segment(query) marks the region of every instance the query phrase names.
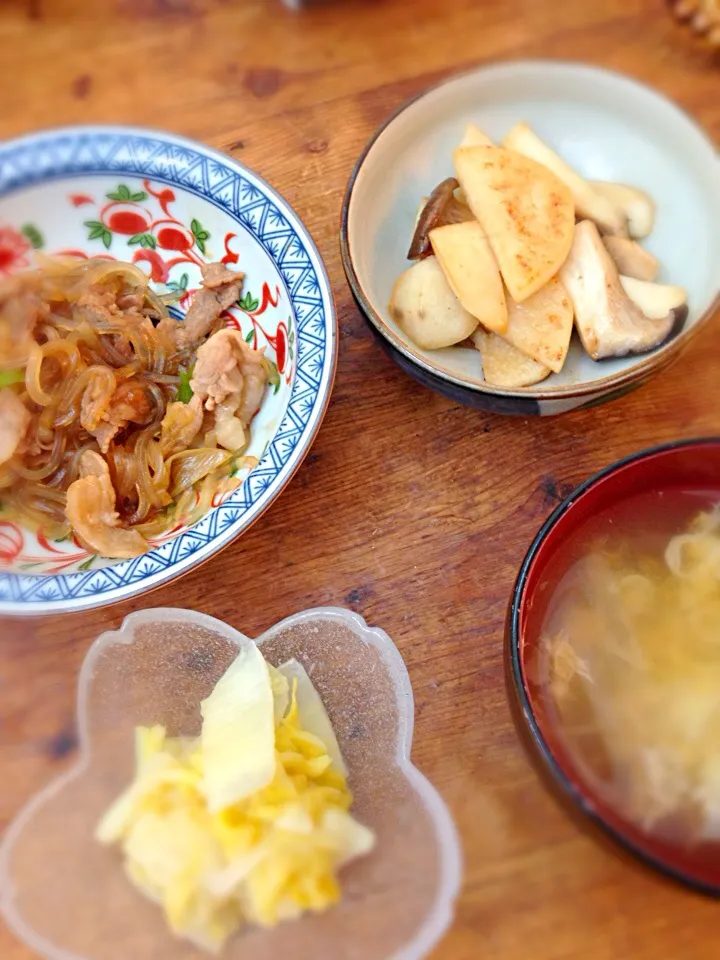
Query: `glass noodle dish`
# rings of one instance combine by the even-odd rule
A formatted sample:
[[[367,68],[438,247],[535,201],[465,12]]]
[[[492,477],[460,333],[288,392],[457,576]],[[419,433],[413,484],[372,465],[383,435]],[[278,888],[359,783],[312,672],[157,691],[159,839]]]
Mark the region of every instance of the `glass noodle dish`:
[[[237,330],[224,329],[222,314],[239,299],[244,276],[216,262],[202,266],[202,282],[181,322],[170,315],[168,306],[178,295],[156,295],[143,272],[133,265],[99,259],[39,258],[38,269],[14,276],[0,286],[0,497],[2,515],[56,540],[72,534],[86,549],[105,557],[123,559],[139,555],[150,549],[149,541],[183,524],[193,523],[208,510],[214,497],[238,487],[237,471],[258,461],[244,455],[250,443],[251,424],[275,370],[262,351],[251,348]]]

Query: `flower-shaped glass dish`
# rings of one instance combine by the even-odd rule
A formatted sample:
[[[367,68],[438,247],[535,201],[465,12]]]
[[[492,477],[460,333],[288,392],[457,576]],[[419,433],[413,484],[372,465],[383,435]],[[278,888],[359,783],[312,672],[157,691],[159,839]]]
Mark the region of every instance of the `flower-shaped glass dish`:
[[[200,703],[249,639],[222,622],[198,613],[172,609],[155,609],[129,615],[119,632],[104,633],[91,647],[80,673],[78,712],[82,754],[77,766],[34,798],[11,826],[0,851],[0,906],[11,929],[39,955],[52,960],[196,960],[206,955],[169,933],[159,908],[143,899],[125,877],[119,853],[99,846],[92,835],[101,814],[132,779],[134,726],[163,723],[171,735],[197,735],[200,727]],[[378,834],[375,851],[342,871],[343,900],[323,915],[309,915],[269,931],[248,927],[229,941],[223,955],[230,960],[323,960],[415,960],[426,955],[448,927],[460,881],[460,849],[451,817],[436,791],[410,762],[414,707],[411,685],[402,658],[386,633],[368,627],[360,617],[342,609],[321,608],[294,615],[257,639],[268,662],[278,664],[292,657],[303,663],[326,706],[350,773],[354,815]]]

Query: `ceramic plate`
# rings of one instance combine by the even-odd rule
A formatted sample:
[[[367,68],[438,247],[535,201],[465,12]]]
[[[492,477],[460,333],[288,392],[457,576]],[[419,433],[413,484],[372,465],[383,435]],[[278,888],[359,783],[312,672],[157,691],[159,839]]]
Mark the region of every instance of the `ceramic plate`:
[[[374,135],[351,177],[343,210],[342,246],[345,269],[359,306],[398,363],[421,382],[455,399],[501,413],[553,414],[608,398],[635,386],[669,362],[710,315],[720,292],[720,161],[716,148],[694,122],[669,100],[632,79],[601,69],[568,63],[527,61],[492,65],[446,81],[403,107]],[[690,312],[682,335],[653,353],[637,357],[595,362],[574,341],[563,371],[535,387],[517,390],[488,387],[483,380],[478,351],[458,347],[428,352],[413,345],[390,317],[387,308],[394,280],[409,265],[406,256],[420,199],[452,172],[451,154],[462,138],[466,123],[475,122],[497,143],[520,120],[524,120],[587,179],[616,181],[640,186],[655,199],[657,210],[655,228],[645,244],[663,265],[658,280],[687,288]]]
[[[0,612],[38,614],[95,607],[142,593],[191,569],[242,533],[274,500],[305,456],[320,424],[332,388],[337,352],[336,319],[330,286],[320,255],[304,226],[288,204],[256,174],[221,153],[173,135],[133,129],[88,127],[45,132],[0,145],[0,275],[30,267],[35,250],[132,261],[148,272],[157,290],[180,290],[183,309],[200,281],[200,264],[218,259],[246,274],[242,300],[228,312],[227,323],[238,328],[277,365],[281,384],[268,392],[254,424],[250,453],[261,460],[235,492],[214,502],[213,509],[193,527],[179,529],[154,542],[151,552],[129,561],[116,562],[90,555],[73,541],[55,543],[0,518]]]

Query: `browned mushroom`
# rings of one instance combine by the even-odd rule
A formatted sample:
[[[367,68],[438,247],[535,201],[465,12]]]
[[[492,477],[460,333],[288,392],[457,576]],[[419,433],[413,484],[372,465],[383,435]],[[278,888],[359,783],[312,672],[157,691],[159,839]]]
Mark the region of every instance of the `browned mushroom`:
[[[455,178],[450,177],[441,182],[432,192],[418,218],[415,230],[407,256],[408,260],[419,260],[432,255],[433,251],[429,238],[430,231],[441,226],[473,220],[473,215],[469,208],[457,199],[454,192],[460,185]]]

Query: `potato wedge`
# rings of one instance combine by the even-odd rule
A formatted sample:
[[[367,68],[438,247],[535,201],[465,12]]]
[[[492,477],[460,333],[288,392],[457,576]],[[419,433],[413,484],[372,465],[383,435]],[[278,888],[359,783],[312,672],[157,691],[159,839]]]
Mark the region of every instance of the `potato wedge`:
[[[484,378],[488,384],[512,389],[531,386],[547,378],[552,371],[528,357],[497,335],[479,327],[472,336],[473,343],[480,352]]]
[[[453,345],[467,338],[477,327],[479,321],[464,309],[452,291],[436,258],[429,256],[415,263],[399,276],[393,289],[389,306],[390,315],[413,342],[424,349],[437,349]]]
[[[655,203],[648,193],[637,188],[624,184],[602,181],[589,181],[595,191],[623,209],[627,218],[629,236],[634,239],[642,239],[650,235],[653,229],[655,213]]]
[[[627,217],[623,209],[598,192],[555,152],[542,141],[526,123],[518,123],[507,135],[503,141],[503,146],[519,153],[544,165],[565,183],[571,191],[577,214],[583,219],[592,219],[603,233],[627,237]]]
[[[477,146],[494,146],[493,141],[476,125],[471,123],[466,126],[463,138],[459,145],[461,148]]]
[[[628,238],[605,236],[603,242],[614,261],[620,274],[643,281],[654,281],[659,270],[659,261],[648,251],[643,248],[635,241]]]
[[[574,310],[569,295],[558,278],[554,277],[544,287],[519,305],[508,297],[508,326],[502,337],[524,354],[556,373],[560,372],[566,359],[573,327]]]
[[[508,290],[516,302],[522,302],[544,286],[557,272],[569,252],[573,238],[575,220],[572,196],[568,187],[546,167],[518,153],[498,147],[473,147],[454,150],[456,174],[471,209],[483,228],[491,246]]]
[[[486,327],[494,331],[505,331],[508,321],[508,312],[503,285],[498,266],[489,243],[479,223],[474,220],[443,226],[430,231],[429,237],[433,250],[451,288],[464,308]]]

